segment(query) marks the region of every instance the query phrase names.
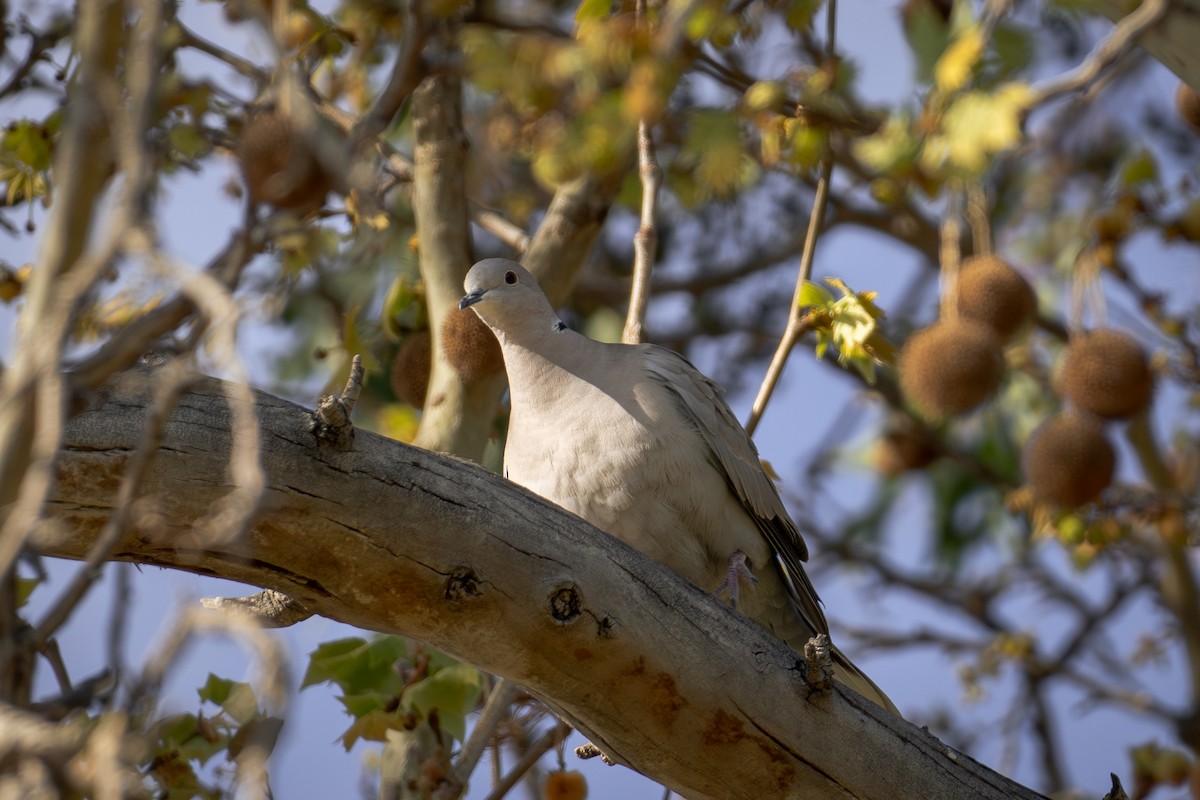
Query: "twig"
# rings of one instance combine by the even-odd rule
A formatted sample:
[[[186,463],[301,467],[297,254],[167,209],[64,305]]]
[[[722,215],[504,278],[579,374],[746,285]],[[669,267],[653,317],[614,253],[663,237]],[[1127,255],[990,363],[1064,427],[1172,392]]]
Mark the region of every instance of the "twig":
[[[112,513],[97,536],[85,562],[36,627],[34,641],[37,646],[43,646],[70,617],[76,607],[99,577],[103,567],[127,530],[134,511],[134,501],[138,495],[158,449],[166,423],[191,379],[192,371],[176,360],[160,371],[161,381],[156,397],[149,410],[140,444],[130,457],[117,494]]]
[[[634,237],[634,268],[627,315],[622,335],[622,342],[629,344],[641,343],[645,316],[649,296],[650,280],[658,238],[656,223],[659,190],[662,182],[662,172],[657,162],[654,144],[648,120],[644,118],[639,121],[637,134],[639,175],[642,183],[642,197],[639,227]],[[646,0],[637,0],[635,15],[639,25],[646,25]]]
[[[72,27],[70,17],[63,17],[58,23],[44,31],[29,30],[21,31],[30,37],[30,46],[27,54],[10,75],[8,80],[0,89],[0,98],[4,98],[15,91],[24,87],[24,82],[38,64],[43,63],[43,58],[47,52],[55,47],[61,39],[70,34]]]
[[[639,229],[634,238],[634,268],[628,312],[621,340],[626,343],[638,343],[642,340],[645,312],[649,297],[649,285],[658,236],[655,222],[659,189],[662,178],[661,169],[657,163],[648,123],[643,119],[638,126],[639,172],[643,186],[643,190]]]
[[[940,316],[951,320],[957,316],[956,289],[961,256],[961,228],[959,216],[961,194],[956,191],[950,191],[944,218],[940,228],[940,242],[939,253],[941,284],[941,293],[939,305]]]
[[[113,374],[130,366],[142,356],[156,339],[174,329],[195,312],[196,306],[188,294],[181,293],[144,315],[140,316],[123,328],[91,354],[75,365],[70,375],[73,390],[93,389],[98,387]],[[205,270],[230,291],[234,289],[242,271],[256,253],[261,252],[266,240],[265,231],[269,224],[249,230],[243,228],[234,232],[225,248],[211,260]]]
[[[512,788],[537,762],[544,754],[564,740],[571,730],[570,726],[562,722],[558,722],[554,727],[548,730],[530,746],[509,772],[499,782],[493,790],[486,796],[484,800],[502,800]]]
[[[148,660],[141,677],[131,691],[129,705],[132,712],[139,713],[146,710],[145,705],[154,701],[168,672],[183,655],[187,646],[200,634],[224,634],[238,640],[255,655],[257,686],[270,713],[281,714],[287,705],[290,670],[280,640],[266,632],[246,615],[219,614],[193,607],[185,607],[167,628],[166,638]]]
[[[108,140],[107,115],[114,106],[105,107],[101,99],[121,98],[114,79],[122,19],[121,6],[81,5],[74,40],[80,52],[80,78],[70,91],[69,109],[53,166],[60,180],[45,241],[27,293],[16,358],[4,374],[0,394],[0,504],[10,504],[0,532],[0,576],[7,575],[29,531],[41,513],[51,485],[64,422],[66,392],[59,364],[75,308],[116,256],[121,233],[129,223],[130,202],[118,202],[106,237],[92,258],[81,258],[107,168],[106,159],[96,157],[97,141]],[[133,184],[125,184],[124,198],[129,198]]]
[[[349,450],[354,444],[354,428],[350,418],[360,395],[364,379],[364,371],[361,354],[354,354],[346,384],[340,396],[326,395],[321,397],[310,419],[309,429],[320,442],[330,445],[338,449]]]
[[[789,356],[796,343],[808,329],[799,301],[801,291],[811,274],[815,245],[827,201],[833,162],[828,156],[821,166],[821,176],[818,182],[809,221],[794,292],[784,333],[777,347],[754,402],[745,427],[748,434],[753,435],[780,378]],[[831,0],[828,13],[833,14],[835,2]]]
[[[1067,93],[1085,88],[1096,79],[1123,54],[1137,43],[1137,38],[1159,23],[1165,16],[1170,6],[1169,0],[1145,0],[1132,12],[1118,23],[1110,35],[1098,44],[1079,67],[1063,75],[1053,78],[1036,88],[1029,107],[1034,108]]]
[[[497,212],[482,207],[472,201],[472,221],[510,247],[519,255],[523,255],[529,247],[531,237],[522,229],[505,218]]]
[[[973,239],[974,251],[975,255],[988,255],[992,253],[993,247],[991,233],[991,227],[988,215],[988,205],[986,189],[978,182],[972,182],[967,189],[966,214]]]
[[[815,192],[798,273],[784,333],[777,347],[754,402],[745,427],[748,434],[753,435],[780,378],[792,350],[799,339],[807,331],[799,301],[805,283],[810,279],[816,243],[822,224],[828,200],[834,158],[832,152],[828,152],[823,159]],[[825,57],[831,67],[836,56],[836,34],[837,0],[829,0],[826,13],[826,42]]]
[[[196,34],[181,23],[176,21],[180,34],[180,46],[194,49],[204,53],[227,65],[241,76],[254,80],[260,83],[265,83],[269,77],[269,73],[251,62],[224,49]]]
[[[133,565],[126,563],[113,564],[112,570],[115,574],[112,604],[106,638],[106,646],[108,654],[108,664],[107,671],[115,686],[121,686],[126,668],[123,653],[131,616],[130,605],[133,594],[131,576]],[[110,705],[112,701],[113,694],[109,693],[105,698]]]
[[[454,768],[459,780],[459,785],[465,789],[469,779],[498,726],[507,718],[511,704],[522,693],[518,686],[503,678],[498,678],[489,694],[479,718],[456,760]]]
[[[236,304],[228,290],[211,275],[195,272],[170,261],[141,228],[134,228],[128,236],[131,251],[143,253],[152,269],[167,277],[175,278],[209,324],[208,343],[213,355],[232,378],[223,383],[233,431],[229,470],[233,485],[229,493],[202,519],[196,522],[196,531],[204,541],[225,541],[239,536],[248,525],[256,509],[265,485],[265,476],[260,460],[260,431],[246,368],[236,350],[237,327],[240,317]]]
[[[351,133],[352,138],[361,142],[374,139],[389,125],[420,82],[424,73],[422,66],[422,52],[428,31],[422,12],[422,1],[410,0],[405,5],[405,22],[406,40],[394,63],[387,83],[377,96],[372,107],[357,123]]]

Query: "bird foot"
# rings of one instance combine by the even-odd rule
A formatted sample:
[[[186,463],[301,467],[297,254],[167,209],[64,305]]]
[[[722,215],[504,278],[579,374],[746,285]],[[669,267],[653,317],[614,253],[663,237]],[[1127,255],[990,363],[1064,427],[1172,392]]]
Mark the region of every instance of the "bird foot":
[[[731,607],[737,608],[741,585],[744,581],[752,589],[757,580],[747,565],[747,555],[740,550],[736,550],[730,557],[725,578],[715,591],[717,597],[728,597]]]

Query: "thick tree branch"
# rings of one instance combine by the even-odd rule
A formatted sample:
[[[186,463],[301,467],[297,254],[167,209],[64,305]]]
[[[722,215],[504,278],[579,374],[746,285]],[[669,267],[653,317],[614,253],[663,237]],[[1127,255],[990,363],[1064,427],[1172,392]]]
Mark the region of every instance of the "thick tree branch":
[[[306,427],[307,414],[297,406],[263,394],[256,396],[268,483],[262,511],[248,532],[236,540],[192,545],[191,526],[229,490],[226,474],[231,440],[227,393],[217,381],[205,380],[184,396],[165,427],[131,527],[114,549],[113,558],[221,576],[284,592],[318,614],[372,630],[408,634],[525,686],[570,720],[610,755],[688,797],[1025,798],[1038,797],[841,687],[813,694],[797,655],[736,612],[610,537],[479,467],[359,431],[353,452],[319,447]],[[112,512],[121,476],[141,438],[156,381],[153,373],[131,372],[102,392],[102,402],[70,421],[48,517],[30,539],[46,555],[85,559]]]

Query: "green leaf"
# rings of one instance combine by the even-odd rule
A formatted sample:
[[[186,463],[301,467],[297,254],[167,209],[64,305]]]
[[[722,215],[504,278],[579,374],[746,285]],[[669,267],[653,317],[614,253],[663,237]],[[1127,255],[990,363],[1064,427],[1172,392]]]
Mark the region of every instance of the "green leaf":
[[[456,739],[461,742],[465,741],[466,729],[466,715],[457,713],[443,712],[439,710],[438,719],[439,726],[443,732],[448,733]]]
[[[791,126],[789,161],[794,164],[807,168],[811,168],[817,165],[828,149],[828,132],[821,128],[802,124],[797,121],[788,120],[796,124]]]
[[[915,2],[912,14],[906,18],[905,32],[916,63],[916,80],[921,83],[930,83],[933,79],[934,68],[950,41],[948,24],[929,2]]]
[[[212,146],[196,125],[184,123],[172,127],[168,133],[168,142],[173,149],[177,151],[187,160],[193,160],[208,152]]]
[[[743,100],[744,107],[751,111],[760,111],[774,108],[785,96],[783,85],[778,81],[771,81],[756,81],[744,91]]]
[[[210,702],[219,706],[227,700],[232,690],[234,682],[228,679],[221,678],[210,672],[205,683],[198,691],[201,702]]]
[[[35,589],[41,583],[41,579],[31,578],[24,578],[18,576],[15,580],[15,602],[18,609],[24,606]]]
[[[690,115],[688,130],[682,155],[697,162],[694,172],[697,182],[713,196],[725,197],[757,180],[757,166],[743,150],[741,132],[738,118],[729,111],[702,108]]]
[[[318,683],[327,682],[336,684],[346,693],[352,695],[374,690],[382,690],[388,682],[395,682],[399,679],[393,668],[398,660],[407,656],[407,646],[400,636],[380,636],[369,641],[356,637],[321,644],[310,656],[309,666],[302,683],[302,688]]]
[[[825,305],[833,302],[834,298],[832,294],[822,286],[811,281],[805,281],[801,288],[798,300],[799,307],[818,306]]]
[[[52,157],[49,135],[47,131],[42,125],[26,119],[11,124],[0,141],[0,152],[13,157],[32,171],[43,171],[50,168]]]
[[[1144,183],[1156,182],[1159,174],[1156,159],[1147,149],[1140,149],[1128,155],[1122,162],[1119,174],[1119,181],[1122,186],[1129,187]]]
[[[387,741],[387,731],[403,729],[407,721],[406,715],[378,710],[374,710],[359,718],[342,734],[341,741],[348,752],[359,739],[382,742]]]
[[[1002,22],[993,30],[989,44],[991,57],[987,59],[987,78],[993,82],[1010,78],[1028,67],[1034,56],[1034,45],[1031,33],[1026,27]]]
[[[880,129],[870,136],[859,139],[852,145],[856,158],[875,171],[881,173],[888,173],[900,167],[911,164],[920,150],[920,142],[912,135],[910,118],[904,114],[897,114],[889,117]]]
[[[353,695],[344,695],[337,698],[351,716],[359,718],[374,710],[384,710],[395,701],[395,696],[381,693],[366,693]]]
[[[808,27],[816,13],[823,6],[824,0],[792,0],[787,5],[785,21],[790,29],[798,31]]]
[[[410,686],[405,690],[404,697],[405,702],[426,716],[430,710],[436,708],[440,714],[447,713],[465,714],[473,709],[478,700],[482,687],[481,675],[477,669],[464,664],[455,664],[441,669],[435,674]]]
[[[204,687],[198,690],[201,700],[211,702],[221,707],[232,719],[242,724],[258,716],[257,699],[251,686],[247,683],[220,678],[210,673]]]

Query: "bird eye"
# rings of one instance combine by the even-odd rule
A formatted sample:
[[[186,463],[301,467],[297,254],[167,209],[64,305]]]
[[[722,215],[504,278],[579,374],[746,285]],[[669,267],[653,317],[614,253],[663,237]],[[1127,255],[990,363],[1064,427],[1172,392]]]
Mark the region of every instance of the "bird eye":
[[[511,285],[515,284],[517,281],[517,277],[514,271],[507,271],[504,276],[504,280],[506,284]]]

